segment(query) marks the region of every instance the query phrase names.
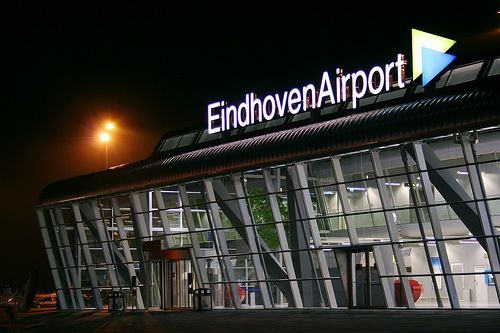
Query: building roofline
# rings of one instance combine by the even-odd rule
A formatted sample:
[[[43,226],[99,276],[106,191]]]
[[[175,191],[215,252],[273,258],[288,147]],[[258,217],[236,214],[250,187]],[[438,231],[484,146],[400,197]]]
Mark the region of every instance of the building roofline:
[[[39,197],[38,205],[46,205],[112,194],[125,193],[234,172],[313,158],[399,142],[452,133],[500,124],[500,76],[495,76],[481,80],[435,90],[416,99],[359,113],[353,113],[343,117],[260,135],[171,155],[153,155],[144,160],[91,174],[76,177],[52,183],[45,187]]]

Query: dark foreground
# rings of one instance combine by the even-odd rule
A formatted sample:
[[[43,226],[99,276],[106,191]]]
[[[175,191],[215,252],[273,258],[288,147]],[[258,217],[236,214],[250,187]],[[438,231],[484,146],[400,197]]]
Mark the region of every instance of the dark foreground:
[[[460,310],[456,311],[436,310],[416,310],[412,311],[394,310],[245,310],[232,311],[218,310],[202,312],[187,311],[183,312],[134,312],[110,313],[106,311],[63,312],[55,311],[38,311],[21,314],[22,320],[28,322],[44,322],[47,328],[37,328],[23,329],[22,332],[101,332],[105,333],[124,332],[180,332],[184,333],[227,332],[241,333],[246,332],[268,332],[272,333],[287,332],[337,332],[341,333],[358,332],[437,332],[441,333],[452,332],[484,333],[489,332],[500,332],[500,310]]]

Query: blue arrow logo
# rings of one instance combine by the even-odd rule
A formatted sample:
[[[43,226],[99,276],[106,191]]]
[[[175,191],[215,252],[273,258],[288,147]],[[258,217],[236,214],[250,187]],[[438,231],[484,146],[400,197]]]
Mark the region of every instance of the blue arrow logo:
[[[436,76],[454,60],[457,57],[451,54],[443,53],[427,48],[423,47],[422,50],[422,85],[424,86]]]
[[[457,56],[445,53],[456,41],[439,36],[414,29],[412,29],[412,45],[413,79],[415,79],[422,74],[422,85],[425,86],[454,60]]]

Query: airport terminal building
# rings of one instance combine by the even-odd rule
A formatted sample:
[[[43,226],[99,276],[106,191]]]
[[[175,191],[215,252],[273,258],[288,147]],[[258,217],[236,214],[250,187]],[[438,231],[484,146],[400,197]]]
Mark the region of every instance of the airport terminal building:
[[[210,288],[214,308],[453,308],[500,308],[500,59],[496,53],[480,57],[459,58],[425,87],[417,80],[390,75],[385,78],[391,89],[353,99],[357,86],[327,98],[325,84],[297,112],[271,113],[260,99],[265,120],[238,127],[236,108],[228,106],[225,113],[209,113],[207,128],[164,135],[150,157],[141,161],[53,183],[41,191],[36,211],[60,304],[63,309],[107,308],[109,291],[124,292],[128,307],[142,309],[192,307],[194,288]],[[267,101],[267,105],[279,111],[279,99]],[[211,110],[221,110],[225,103],[214,103]],[[370,91],[383,86],[372,82]],[[323,106],[314,107],[322,97]]]

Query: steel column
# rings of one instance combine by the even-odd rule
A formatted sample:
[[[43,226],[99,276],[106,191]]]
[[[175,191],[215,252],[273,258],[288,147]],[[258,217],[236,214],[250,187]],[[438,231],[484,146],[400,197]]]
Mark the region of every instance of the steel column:
[[[276,189],[273,183],[271,174],[269,169],[264,169],[262,170],[272,212],[273,218],[276,224],[275,224],[279,242],[283,257],[293,299],[296,308],[303,308],[303,304],[297,280],[294,266],[286,236],[286,232],[283,224],[276,193]]]
[[[315,253],[316,251],[323,285],[324,285],[328,302],[328,306],[331,308],[336,308],[337,304],[329,271],[319,232],[311,199],[308,188],[306,168],[302,163],[296,163],[288,169],[291,170],[291,176],[297,195],[299,209],[303,218],[307,217],[308,221],[302,221],[309,226]],[[313,251],[312,249],[308,251]]]
[[[407,300],[408,308],[414,308],[415,306],[413,299],[409,278],[405,276],[407,273],[402,252],[398,244],[399,240],[399,235],[393,215],[388,210],[390,207],[390,201],[385,184],[385,181],[382,166],[378,150],[370,149],[370,154],[376,179],[379,194],[390,239],[397,266],[398,272],[401,277],[402,286]],[[384,291],[387,298],[388,294],[387,291]]]
[[[427,204],[430,205],[428,209],[430,221],[435,239],[444,240],[444,235],[440,223],[437,211],[435,205],[434,195],[432,189],[432,185],[429,176],[429,172],[426,164],[421,142],[414,142],[413,145],[417,166],[420,172],[421,181]],[[436,241],[436,247],[440,260],[445,282],[449,296],[450,302],[452,308],[459,308],[460,306],[455,284],[452,275],[450,262],[447,253],[445,245],[442,241]],[[427,265],[432,266],[430,262]]]

